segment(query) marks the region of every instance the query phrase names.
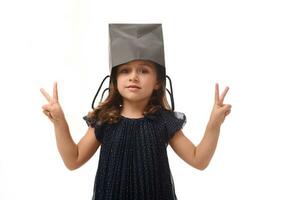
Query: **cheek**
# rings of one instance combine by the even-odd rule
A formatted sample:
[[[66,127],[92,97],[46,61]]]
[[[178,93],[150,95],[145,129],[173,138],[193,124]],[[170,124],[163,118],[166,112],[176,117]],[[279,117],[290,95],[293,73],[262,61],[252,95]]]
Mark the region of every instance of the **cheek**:
[[[119,91],[123,86],[123,82],[122,78],[118,78],[117,81],[117,87]]]
[[[144,82],[147,87],[150,88],[155,89],[156,81],[152,79],[148,79],[150,80],[147,80]]]

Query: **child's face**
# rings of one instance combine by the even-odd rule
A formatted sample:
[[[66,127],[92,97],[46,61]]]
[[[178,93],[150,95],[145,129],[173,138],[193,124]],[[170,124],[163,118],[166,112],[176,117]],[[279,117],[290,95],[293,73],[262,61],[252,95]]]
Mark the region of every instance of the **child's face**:
[[[157,82],[157,76],[155,67],[155,64],[149,61],[143,60],[135,60],[124,64],[118,67],[117,72],[117,87],[119,92],[124,99],[130,101],[135,102],[148,101],[154,89],[158,89],[159,86]],[[131,86],[136,86],[139,88],[131,87]]]

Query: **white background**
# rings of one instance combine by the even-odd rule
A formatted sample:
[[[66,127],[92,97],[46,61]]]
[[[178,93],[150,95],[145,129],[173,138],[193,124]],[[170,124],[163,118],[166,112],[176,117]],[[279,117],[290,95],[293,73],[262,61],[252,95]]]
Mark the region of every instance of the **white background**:
[[[226,86],[231,87],[224,101],[232,105],[232,111],[223,124],[216,151],[207,169],[203,171],[196,170],[178,157],[169,146],[168,152],[178,200],[195,199],[217,200],[224,199],[238,200],[269,199],[301,199],[300,187],[301,183],[300,106],[301,101],[299,71],[301,63],[301,4],[297,1],[270,1],[264,0],[242,1],[158,1],[123,1],[55,0],[51,1],[31,0],[12,0],[0,2],[0,89],[1,93],[0,168],[0,200],[32,199],[57,200],[69,199],[78,200],[91,199],[98,159],[99,151],[83,166],[77,170],[71,172],[65,167],[57,149],[52,124],[42,112],[41,106],[47,102],[38,89],[42,87],[52,94],[53,81],[58,81],[59,98],[67,118],[73,139],[78,142],[88,129],[82,117],[90,110],[91,101],[102,79],[109,73],[108,58],[108,23],[163,23],[167,73],[172,78],[176,108],[187,115],[187,123],[183,130],[186,136],[196,145],[201,141],[213,104],[215,82],[219,83],[221,93]]]

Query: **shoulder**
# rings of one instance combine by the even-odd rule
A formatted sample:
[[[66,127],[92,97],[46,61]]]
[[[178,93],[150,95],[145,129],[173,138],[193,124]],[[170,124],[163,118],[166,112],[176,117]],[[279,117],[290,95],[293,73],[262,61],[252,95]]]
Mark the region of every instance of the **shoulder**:
[[[88,126],[93,128],[100,127],[104,127],[108,125],[108,123],[106,122],[102,122],[100,119],[92,118],[87,115],[83,116],[83,118],[85,121],[87,125]]]
[[[162,118],[166,121],[167,119],[167,121],[170,120],[186,120],[186,116],[183,112],[168,110],[162,110],[161,113]]]
[[[162,123],[165,131],[166,143],[175,135],[175,133],[184,127],[186,123],[186,116],[183,112],[168,110],[161,110],[161,125]]]

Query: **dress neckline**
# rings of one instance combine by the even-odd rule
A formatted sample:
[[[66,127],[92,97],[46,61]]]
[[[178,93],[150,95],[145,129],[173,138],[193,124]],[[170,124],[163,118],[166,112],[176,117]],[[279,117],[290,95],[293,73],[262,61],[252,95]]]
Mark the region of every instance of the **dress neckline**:
[[[120,114],[120,118],[128,121],[140,121],[149,119],[152,120],[156,120],[161,113],[162,112],[163,112],[162,108],[161,107],[158,111],[158,112],[155,113],[150,115],[145,115],[142,117],[136,118],[132,118],[124,116],[125,115]]]
[[[143,117],[138,118],[134,118],[126,117],[122,115],[119,116],[122,118],[128,120],[135,121],[142,120],[146,118],[145,116]]]

